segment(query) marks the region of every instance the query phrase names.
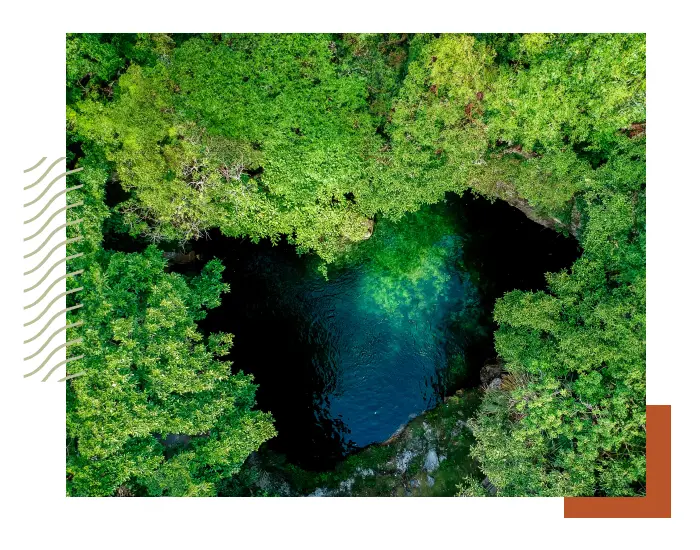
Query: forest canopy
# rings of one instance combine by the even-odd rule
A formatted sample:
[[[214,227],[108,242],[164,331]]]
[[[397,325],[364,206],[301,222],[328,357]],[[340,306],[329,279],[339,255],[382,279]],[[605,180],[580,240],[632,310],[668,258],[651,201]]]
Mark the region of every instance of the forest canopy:
[[[83,366],[88,374],[70,382],[68,392],[68,494],[111,495],[118,491],[152,495],[212,495],[220,483],[236,473],[248,455],[275,434],[271,415],[255,410],[255,384],[222,358],[233,343],[232,334],[201,335],[196,325],[229,289],[221,280],[222,264],[213,260],[193,279],[169,271],[160,249],[205,237],[215,227],[227,236],[288,242],[330,264],[343,260],[357,243],[371,237],[376,220],[397,220],[452,193],[472,192],[493,200],[504,200],[540,224],[578,239],[584,253],[569,270],[547,275],[547,291],[506,293],[495,305],[495,346],[507,374],[501,387],[486,390],[480,410],[469,426],[477,439],[471,453],[502,496],[630,495],[643,493],[645,482],[645,35],[635,34],[267,34],[137,35],[71,34],[67,36],[67,130],[71,164],[81,168],[83,211],[67,215],[83,218],[81,242],[70,245],[82,253],[84,297]],[[128,234],[153,246],[131,254],[108,249],[105,234]],[[118,185],[125,199],[107,204],[106,185]],[[167,434],[188,434],[187,444],[170,445]],[[467,479],[461,494],[481,494],[478,484]]]

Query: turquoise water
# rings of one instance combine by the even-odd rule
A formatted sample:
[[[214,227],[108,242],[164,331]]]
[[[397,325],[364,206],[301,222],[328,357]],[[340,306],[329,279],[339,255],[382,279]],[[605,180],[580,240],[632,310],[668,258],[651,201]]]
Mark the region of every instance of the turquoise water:
[[[306,311],[313,313],[307,334],[320,352],[313,358],[314,366],[327,383],[323,389],[324,414],[342,422],[347,430],[342,436],[343,445],[360,447],[388,438],[394,430],[413,416],[436,405],[443,392],[448,340],[458,337],[457,315],[471,309],[478,316],[478,294],[468,275],[460,270],[458,263],[462,250],[462,240],[456,234],[441,235],[418,260],[392,270],[380,265],[378,269],[368,258],[358,265],[330,274],[329,280],[300,281]]]
[[[245,242],[219,236],[200,245],[201,258],[220,257],[226,266],[224,276],[231,288],[219,308],[211,311],[203,325],[204,330],[232,332],[235,336],[232,358],[235,369],[254,374],[258,386],[258,407],[273,413],[279,435],[268,444],[304,467],[324,469],[354,449],[385,440],[412,417],[435,406],[449,391],[478,384],[478,371],[485,360],[493,355],[491,312],[495,298],[511,288],[533,289],[545,287],[544,272],[569,266],[578,251],[575,243],[537,225],[506,205],[493,205],[483,200],[455,198],[450,204],[425,208],[395,224],[379,218],[372,238],[352,247],[350,253],[322,276],[314,256],[298,256],[292,246]]]

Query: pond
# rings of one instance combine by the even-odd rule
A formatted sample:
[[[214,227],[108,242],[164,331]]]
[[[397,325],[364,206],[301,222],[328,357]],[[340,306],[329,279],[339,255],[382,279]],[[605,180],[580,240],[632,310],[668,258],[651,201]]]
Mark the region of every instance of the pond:
[[[326,469],[353,450],[385,440],[411,418],[433,407],[456,388],[478,386],[480,366],[494,354],[492,311],[495,299],[510,289],[545,289],[544,273],[569,267],[579,253],[576,241],[539,226],[505,203],[491,203],[481,198],[452,196],[443,204],[427,207],[395,223],[378,218],[373,236],[359,244],[324,276],[314,256],[298,256],[294,248],[286,244],[254,243],[213,234],[211,240],[196,243],[195,249],[202,262],[217,256],[227,266],[223,276],[232,289],[201,324],[202,330],[231,332],[236,336],[230,358],[235,368],[254,375],[258,387],[258,408],[273,412],[279,435],[269,442],[270,447],[286,455],[288,460],[310,469]]]

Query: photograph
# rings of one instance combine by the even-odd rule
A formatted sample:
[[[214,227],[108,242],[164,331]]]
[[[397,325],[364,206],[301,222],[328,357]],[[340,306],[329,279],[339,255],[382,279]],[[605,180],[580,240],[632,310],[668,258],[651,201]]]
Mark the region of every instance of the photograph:
[[[67,291],[66,302],[66,492],[67,496],[370,497],[629,497],[646,495],[646,36],[642,33],[228,33],[66,33],[66,201],[80,206],[66,210]]]
[[[697,19],[686,4],[599,0],[576,4],[547,0],[486,2],[363,0],[341,5],[316,0],[239,2],[121,0],[117,3],[76,0],[68,4],[33,1],[9,6],[0,38],[6,196],[0,201],[5,267],[2,271],[2,425],[3,523],[0,546],[13,549],[167,550],[472,550],[685,550],[696,537],[697,365],[698,258],[697,77],[694,61]]]

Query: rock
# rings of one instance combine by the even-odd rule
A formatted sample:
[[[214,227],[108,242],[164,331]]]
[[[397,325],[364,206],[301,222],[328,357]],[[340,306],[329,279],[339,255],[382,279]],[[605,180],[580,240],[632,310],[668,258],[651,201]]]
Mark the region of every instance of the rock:
[[[497,492],[497,488],[492,484],[488,477],[485,477],[482,481],[482,485],[491,496],[495,496]]]
[[[432,472],[438,467],[439,463],[439,459],[437,454],[434,449],[430,449],[427,454],[424,463],[423,468],[428,472]]]
[[[502,373],[502,364],[500,360],[495,360],[497,361],[484,364],[480,371],[480,379],[482,384],[487,387],[494,379],[501,377]]]
[[[411,461],[416,455],[409,450],[405,450],[403,453],[396,458],[396,467],[399,473],[403,474],[407,470],[408,466]]]
[[[421,484],[419,479],[411,479],[409,483],[409,486],[412,488],[419,488]]]
[[[428,487],[433,487],[435,483],[435,481],[433,477],[429,476],[428,475],[426,479]]]
[[[369,468],[359,468],[355,471],[362,477],[370,477],[375,475],[375,473],[373,469]]]
[[[386,440],[380,443],[380,445],[384,446],[389,445],[396,441],[401,435],[406,428],[408,424],[407,423],[399,426],[399,428]]]
[[[488,384],[487,388],[490,389],[500,389],[502,384],[502,380],[500,377],[494,379]]]
[[[468,425],[466,421],[458,419],[455,424],[450,436],[453,440],[460,436],[464,430],[468,430]],[[441,462],[443,459],[441,456]]]
[[[132,492],[126,487],[124,486],[119,486],[115,492],[114,496],[117,497],[132,497],[134,496]]]
[[[163,256],[167,259],[170,264],[185,264],[193,262],[201,258],[200,256],[193,251],[195,250],[192,250],[187,253],[179,252],[163,252]]]
[[[495,195],[523,213],[531,220],[547,228],[552,229],[563,228],[570,232],[574,237],[578,237],[578,232],[580,228],[580,220],[575,220],[576,215],[572,213],[571,217],[574,221],[568,225],[554,217],[543,216],[523,198],[519,196],[513,184],[501,181],[496,183],[495,190]]]
[[[292,496],[291,488],[287,482],[280,477],[265,471],[260,471],[258,478],[255,484],[259,489],[267,493],[282,496]],[[322,494],[317,496],[326,496]]]
[[[346,480],[341,482],[339,486],[339,490],[343,492],[349,493],[351,490],[355,480],[355,478],[350,478]]]
[[[349,217],[340,229],[340,236],[321,235],[318,242],[322,242],[328,239],[338,239],[339,246],[344,246],[350,243],[360,242],[369,239],[373,234],[375,227],[375,222],[373,218],[367,218],[358,213],[350,213]]]
[[[363,241],[368,239],[372,236],[374,229],[375,222],[373,218],[369,218],[362,222],[366,225],[367,230],[363,237]]]

